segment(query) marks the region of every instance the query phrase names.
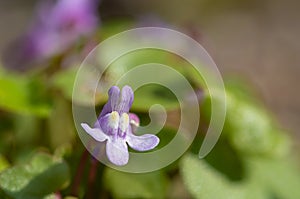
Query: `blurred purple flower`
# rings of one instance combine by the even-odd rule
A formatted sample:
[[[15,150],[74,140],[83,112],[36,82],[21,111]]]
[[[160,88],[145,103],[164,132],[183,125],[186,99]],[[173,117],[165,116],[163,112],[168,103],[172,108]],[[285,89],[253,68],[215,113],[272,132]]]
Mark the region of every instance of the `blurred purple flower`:
[[[11,64],[13,68],[20,68],[21,66],[15,65],[20,63],[24,64],[24,62],[29,64],[52,57],[65,51],[81,37],[83,36],[87,36],[93,32],[98,24],[97,11],[98,0],[58,0],[55,2],[44,1],[38,7],[37,17],[25,35],[17,41],[13,48],[10,51],[8,57],[15,60],[8,60]]]
[[[81,36],[87,35],[94,31],[98,21],[96,11],[97,13],[97,2],[94,0],[58,0],[55,4],[43,3],[39,8],[38,19],[36,24],[31,31],[31,35],[32,39],[36,41],[36,46],[38,51],[43,55],[47,57],[60,52],[64,50]]]
[[[139,118],[134,114],[128,112],[133,102],[134,97],[132,89],[128,86],[123,87],[121,94],[119,88],[115,86],[110,88],[109,93],[109,99],[99,116],[97,121],[92,129],[88,124],[84,123],[81,124],[84,130],[96,140],[100,142],[103,142],[107,140],[106,147],[106,154],[110,162],[116,165],[121,166],[127,164],[129,159],[129,154],[127,144],[132,148],[138,151],[145,151],[150,150],[156,147],[159,143],[159,139],[157,136],[150,134],[145,134],[141,136],[137,136],[133,134],[132,126],[136,126],[139,125]]]

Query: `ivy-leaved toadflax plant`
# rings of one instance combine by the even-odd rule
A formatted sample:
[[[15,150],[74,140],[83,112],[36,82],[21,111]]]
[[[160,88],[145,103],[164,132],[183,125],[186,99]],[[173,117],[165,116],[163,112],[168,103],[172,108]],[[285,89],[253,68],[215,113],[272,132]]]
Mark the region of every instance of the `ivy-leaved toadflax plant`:
[[[156,147],[159,143],[159,139],[156,135],[150,134],[146,134],[139,136],[134,135],[134,130],[139,124],[139,118],[134,114],[129,112],[132,105],[134,99],[134,95],[132,89],[128,86],[124,86],[121,92],[117,86],[112,86],[108,92],[109,97],[108,102],[104,105],[103,109],[98,118],[93,128],[91,128],[87,123],[82,123],[81,125],[85,131],[97,141],[102,142],[106,141],[106,154],[109,161],[114,164],[120,166],[128,164],[129,158],[128,145],[135,150],[140,151],[145,151],[150,150]]]

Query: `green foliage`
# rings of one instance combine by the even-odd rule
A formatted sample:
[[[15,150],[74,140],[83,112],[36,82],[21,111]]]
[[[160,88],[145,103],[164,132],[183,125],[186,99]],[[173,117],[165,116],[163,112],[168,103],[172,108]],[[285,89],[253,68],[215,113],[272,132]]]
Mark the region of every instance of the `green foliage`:
[[[181,170],[184,181],[188,189],[193,196],[198,199],[222,198],[226,199],[227,198],[249,199],[253,198],[264,199],[271,199],[272,197],[290,199],[299,198],[300,194],[298,187],[300,187],[300,173],[299,168],[296,167],[294,162],[288,159],[272,159],[259,157],[243,159],[246,166],[246,173],[244,177],[241,181],[230,181],[225,175],[208,164],[205,160],[200,160],[196,155],[187,155],[182,159]]]
[[[237,151],[232,147],[228,141],[222,137],[217,143],[214,147],[212,151],[205,157],[205,159],[210,165],[221,173],[229,179],[233,181],[237,181],[238,182],[242,180],[245,174],[245,170],[243,162]]]
[[[173,78],[176,72],[183,75],[189,73],[191,66],[183,59],[175,55],[165,52],[161,50],[153,49],[141,49],[143,50],[134,51],[120,57],[112,63],[107,69],[106,74],[109,80],[113,83],[117,82],[126,72],[136,67],[151,63],[156,64],[161,64],[172,67],[174,69],[174,73],[167,75],[160,73],[155,73],[157,81],[163,81],[167,85],[175,87],[180,88],[182,82],[176,81],[176,78]],[[141,87],[135,92],[135,100],[132,109],[140,111],[148,111],[150,107],[154,104],[159,104],[163,106],[166,110],[170,110],[175,109],[179,107],[178,101],[175,96],[169,89],[164,87],[157,84],[149,84]],[[130,79],[134,79],[135,83],[139,81],[137,76],[132,77],[130,75],[126,77],[130,83]]]
[[[244,198],[243,190],[239,184],[230,182],[225,176],[214,169],[203,160],[201,160],[196,156],[190,155],[186,155],[182,160],[181,171],[185,184],[190,192],[195,198],[200,199],[220,198],[225,199],[240,199]]]
[[[148,111],[151,106],[155,104],[159,104],[163,106],[166,110],[170,110],[178,108],[179,104],[175,96],[172,92],[165,88],[164,87],[152,84],[153,85],[150,85],[144,86],[138,89],[135,93],[135,101],[132,108],[136,110],[143,111]]]
[[[288,136],[278,126],[278,125],[274,119],[261,103],[259,103],[251,89],[246,85],[244,81],[235,79],[225,83],[226,93],[226,104],[227,108],[225,125],[222,134],[228,137],[233,146],[240,152],[247,155],[251,154],[253,155],[282,156],[288,154],[290,149],[290,141]],[[211,100],[210,96],[207,96],[202,107],[202,112],[206,119],[210,117],[210,110]]]
[[[266,154],[271,154],[275,152],[273,149],[277,147],[273,145],[279,144],[274,140],[276,136],[280,136],[276,130],[271,120],[264,111],[252,105],[247,104],[241,101],[236,102],[235,106],[232,111],[233,112],[228,111],[228,122],[231,128],[230,135],[232,141],[234,145],[242,151],[247,153],[259,154],[257,153]]]
[[[293,160],[286,158],[288,157],[276,159],[269,158],[255,157],[253,158],[249,158],[246,162],[249,170],[248,174],[252,183],[255,183],[259,185],[261,189],[268,190],[273,195],[278,198],[291,199],[300,198],[300,171]]]
[[[23,76],[15,74],[7,74],[0,71],[0,107],[5,110],[17,113],[26,114],[32,114],[44,117],[48,115],[51,109],[48,102],[43,99],[43,91],[44,87],[39,79],[33,79]]]
[[[66,100],[60,97],[57,97],[54,102],[54,105],[53,110],[50,115],[48,122],[49,136],[49,140],[51,147],[55,149],[60,146],[70,144],[74,141],[76,134],[71,114],[71,104]]]
[[[90,102],[91,102],[90,98],[94,97],[93,92],[92,85],[88,82],[87,81],[85,85],[79,85],[82,86],[78,89],[81,89],[85,91],[86,96],[80,96],[78,98],[75,94],[73,97],[73,93],[74,85],[76,80],[77,74],[79,68],[74,66],[63,70],[59,71],[52,76],[50,81],[52,87],[60,92],[64,97],[70,101],[81,104],[82,105],[91,105]],[[97,90],[95,94],[95,104],[100,104],[104,102],[107,98],[105,97],[106,93],[102,93]],[[95,74],[89,74],[89,79],[93,80],[96,79]]]
[[[102,37],[100,38],[105,39],[116,34],[120,33],[120,32],[128,30],[128,28],[133,26],[134,25],[132,21],[126,20],[122,20],[118,19],[120,20],[112,20],[103,24],[103,25],[99,31],[99,37]]]
[[[161,50],[147,49],[131,52],[118,58],[104,71],[103,82],[93,82],[98,78],[93,71],[85,75],[92,81],[79,86],[87,94],[79,97],[72,95],[78,69],[68,55],[83,49],[69,49],[70,51],[48,60],[48,68],[39,69],[32,73],[17,74],[6,71],[0,66],[0,199],[55,199],[59,197],[66,199],[89,198],[142,198],[151,199],[174,198],[219,199],[300,199],[300,171],[296,162],[291,160],[293,155],[290,149],[291,140],[266,108],[259,101],[252,89],[243,81],[231,78],[225,82],[227,101],[227,116],[221,138],[210,154],[203,160],[189,153],[166,168],[151,173],[139,174],[124,173],[108,168],[101,164],[93,165],[89,162],[89,153],[80,156],[84,147],[76,135],[76,130],[73,123],[71,101],[83,109],[90,104],[94,96],[92,88],[94,83],[107,85],[114,84],[127,72],[141,64],[157,63],[171,67],[188,79],[194,89],[203,91],[204,99],[200,105],[201,115],[200,127],[195,140],[189,151],[199,151],[199,144],[204,139],[204,132],[210,119],[211,100],[220,100],[217,95],[211,97],[200,73],[181,57]],[[160,139],[160,143],[153,151],[161,149],[174,139],[177,130],[173,128],[180,118],[179,103],[175,95],[168,88],[155,84],[142,85],[135,92],[135,99],[131,112],[138,112],[142,126],[149,122],[148,111],[152,105],[159,104],[167,110],[169,118],[166,125],[157,135]],[[95,39],[99,41],[135,25],[129,21],[104,22]],[[182,84],[178,79],[163,73],[155,72],[157,78],[174,87],[181,88]],[[107,99],[107,90],[101,90],[95,92],[96,106],[100,109]],[[109,57],[109,52],[115,52],[117,46],[109,46],[107,51],[99,53],[99,63]],[[185,146],[188,135],[179,136],[177,149]],[[43,153],[37,153],[29,159],[33,151],[38,149],[54,152],[54,157]],[[82,42],[77,48],[86,47]],[[135,76],[135,81],[144,80]],[[81,57],[81,53],[71,55]],[[158,159],[167,158],[159,155]],[[123,41],[125,46],[129,41]]]
[[[54,87],[60,90],[65,97],[70,100],[72,99],[72,95],[74,83],[76,76],[78,68],[76,67],[71,67],[69,68],[58,72],[52,77],[51,81],[53,86]]]
[[[6,159],[5,157],[0,154],[0,172],[1,172],[7,168],[8,168],[10,164],[9,163]]]
[[[34,155],[30,162],[7,169],[3,171],[0,175],[0,187],[6,195],[12,198],[17,199],[39,199],[66,186],[69,180],[69,169],[67,165],[63,160],[55,158],[43,153],[39,153]]]
[[[165,198],[166,191],[167,187],[167,181],[166,177],[163,172],[159,171],[143,174],[137,174],[125,173],[108,168],[106,168],[104,174],[104,182],[107,188],[112,194],[114,198],[123,198],[121,199],[130,198],[135,198],[156,199]]]

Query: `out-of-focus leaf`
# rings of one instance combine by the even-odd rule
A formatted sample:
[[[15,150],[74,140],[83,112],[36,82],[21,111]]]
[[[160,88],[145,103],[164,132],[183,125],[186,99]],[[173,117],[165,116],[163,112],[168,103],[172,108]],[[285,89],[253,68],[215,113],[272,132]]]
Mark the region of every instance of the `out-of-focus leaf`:
[[[180,74],[184,77],[186,76],[188,68],[186,61],[175,55],[165,52],[161,50],[153,49],[144,49],[142,50],[134,51],[120,57],[109,66],[106,71],[106,77],[108,81],[114,84],[120,80],[125,74],[128,82],[132,81],[135,82],[144,79],[139,76],[138,77],[129,72],[131,70],[137,67],[141,66],[145,64],[153,63],[152,65],[158,64],[162,64],[170,68],[167,74],[158,70],[155,74],[143,74],[145,78],[148,75],[153,76],[152,82],[156,82],[161,81],[165,87],[155,84],[149,84],[142,87],[138,89],[135,93],[135,100],[132,108],[139,111],[146,111],[154,104],[161,104],[165,109],[169,110],[178,108],[179,106],[178,100],[177,100],[175,95],[167,88],[172,87],[180,88],[182,86],[182,82],[179,80]],[[108,51],[115,51],[112,49],[108,49]],[[101,54],[104,58],[105,59],[105,54]],[[108,54],[110,52],[105,52]]]
[[[226,102],[227,112],[225,124],[223,130],[223,135],[228,137],[234,147],[241,152],[246,155],[252,154],[253,155],[282,156],[288,154],[290,147],[290,142],[289,138],[278,126],[276,122],[264,107],[256,100],[254,95],[248,87],[243,85],[244,81],[230,81],[230,83],[226,85]],[[211,99],[207,97],[201,108],[204,118],[210,118],[210,113]]]
[[[228,107],[227,124],[227,129],[233,144],[240,150],[245,153],[258,154],[262,154],[276,156],[286,154],[289,150],[289,140],[287,136],[282,132],[278,130],[276,123],[272,120],[271,116],[261,107],[257,105],[250,102],[240,101],[236,99],[234,93],[228,93],[228,101],[233,103],[233,105]]]
[[[203,160],[201,160],[195,155],[186,155],[182,160],[181,171],[183,178],[185,184],[190,193],[197,199],[210,199],[214,198],[231,199],[241,199],[245,198],[244,189],[241,185],[230,182],[227,178],[220,173],[209,165]]]
[[[57,87],[63,94],[67,99],[72,99],[72,95],[74,83],[76,75],[78,68],[74,67],[73,67],[66,69],[56,73],[52,79],[53,86]]]
[[[123,199],[128,198],[135,198],[156,199],[165,198],[166,191],[167,187],[167,180],[163,173],[159,171],[143,174],[137,174],[125,173],[115,170],[108,168],[106,168],[104,175],[104,181],[108,190],[110,191],[114,198],[118,198]]]
[[[175,96],[172,92],[165,88],[157,85],[148,85],[140,88],[135,92],[135,100],[133,105],[132,108],[133,109],[141,111],[148,111],[151,106],[155,104],[159,104],[165,108],[166,110],[170,110],[175,109],[179,106],[179,104]]]
[[[48,195],[42,198],[45,199],[58,199],[57,195],[55,194],[52,194]]]
[[[74,141],[76,135],[73,123],[73,121],[71,113],[71,107],[70,103],[61,97],[56,97],[56,99],[54,99],[54,107],[52,112],[49,118],[48,122],[49,128],[48,126],[49,132],[49,140],[51,145],[55,150],[55,148],[63,145],[70,144]]]
[[[83,93],[87,93],[85,94],[87,95],[78,97],[73,95],[74,84],[76,80],[76,76],[78,71],[78,67],[71,67],[64,70],[62,70],[54,75],[51,80],[52,84],[52,86],[62,92],[62,93],[66,99],[72,100],[77,103],[84,105],[90,105],[91,99],[89,99],[94,97],[94,92],[92,88],[93,87],[95,82],[99,77],[95,77],[95,73],[88,74],[84,74],[87,79],[87,75],[89,75],[87,81],[83,83],[85,83],[85,85],[81,85],[81,87],[76,89],[82,89]],[[98,90],[95,94],[96,105],[97,104],[102,103],[105,98],[104,98],[102,92],[101,94]],[[92,82],[87,82],[90,81]]]
[[[123,31],[125,31],[129,29],[133,24],[133,23],[127,20],[118,20],[114,21],[110,20],[109,22],[103,23],[100,29],[99,30],[99,34],[102,40],[106,39],[107,38]]]
[[[205,157],[205,160],[211,165],[228,178],[233,181],[241,181],[245,175],[245,171],[244,166],[242,160],[237,152],[233,148],[230,144],[226,139],[220,139],[214,147],[212,151]]]
[[[247,159],[247,165],[253,182],[254,182],[263,189],[268,190],[273,195],[277,198],[292,199],[300,198],[300,172],[299,168],[296,163],[286,158],[278,159],[272,159],[260,157],[251,158]]]
[[[46,154],[38,153],[33,157],[29,163],[13,167],[8,169],[4,171],[0,174],[0,187],[6,195],[15,199],[39,199],[60,189],[67,185],[69,178],[69,169],[67,164],[62,160],[58,160]]]
[[[71,155],[72,151],[73,153],[72,149],[72,145],[69,143],[65,143],[67,144],[64,144],[60,146],[55,149],[54,154],[55,156],[61,158],[65,156]]]
[[[15,124],[16,138],[15,138],[18,145],[33,145],[34,141],[36,141],[39,135],[39,127],[38,119],[36,116],[28,115],[16,115],[14,120]]]
[[[23,76],[14,74],[8,74],[2,73],[0,76],[0,108],[5,110],[19,113],[24,114],[32,114],[40,116],[47,116],[51,110],[49,104],[38,98],[38,95],[40,87],[38,82],[31,79],[27,79]]]
[[[4,170],[9,167],[10,164],[9,163],[6,159],[5,157],[0,154],[0,173]]]
[[[259,182],[255,180],[247,180],[247,182],[245,182],[243,188],[242,188],[245,192],[245,199],[274,199],[274,198],[268,189],[267,189],[263,186],[261,186]]]
[[[272,124],[267,114],[262,110],[252,105],[248,105],[240,102],[235,108],[231,113],[228,113],[228,117],[230,121],[231,132],[230,132],[233,143],[236,146],[244,152],[257,153],[265,154],[272,151],[269,150],[273,149],[273,141],[272,137],[274,132],[272,130]]]

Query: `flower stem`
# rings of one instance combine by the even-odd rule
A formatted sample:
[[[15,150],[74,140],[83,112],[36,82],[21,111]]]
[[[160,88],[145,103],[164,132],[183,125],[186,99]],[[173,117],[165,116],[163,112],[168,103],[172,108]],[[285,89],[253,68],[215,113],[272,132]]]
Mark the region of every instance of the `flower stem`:
[[[79,186],[83,176],[86,164],[88,158],[88,154],[89,154],[87,150],[85,148],[81,156],[79,164],[77,168],[76,175],[75,175],[71,191],[71,195],[76,196],[78,196]]]
[[[96,178],[97,173],[98,161],[92,157],[91,158],[91,164],[89,172],[88,181],[87,197],[85,198],[90,199],[94,198],[94,185]]]

